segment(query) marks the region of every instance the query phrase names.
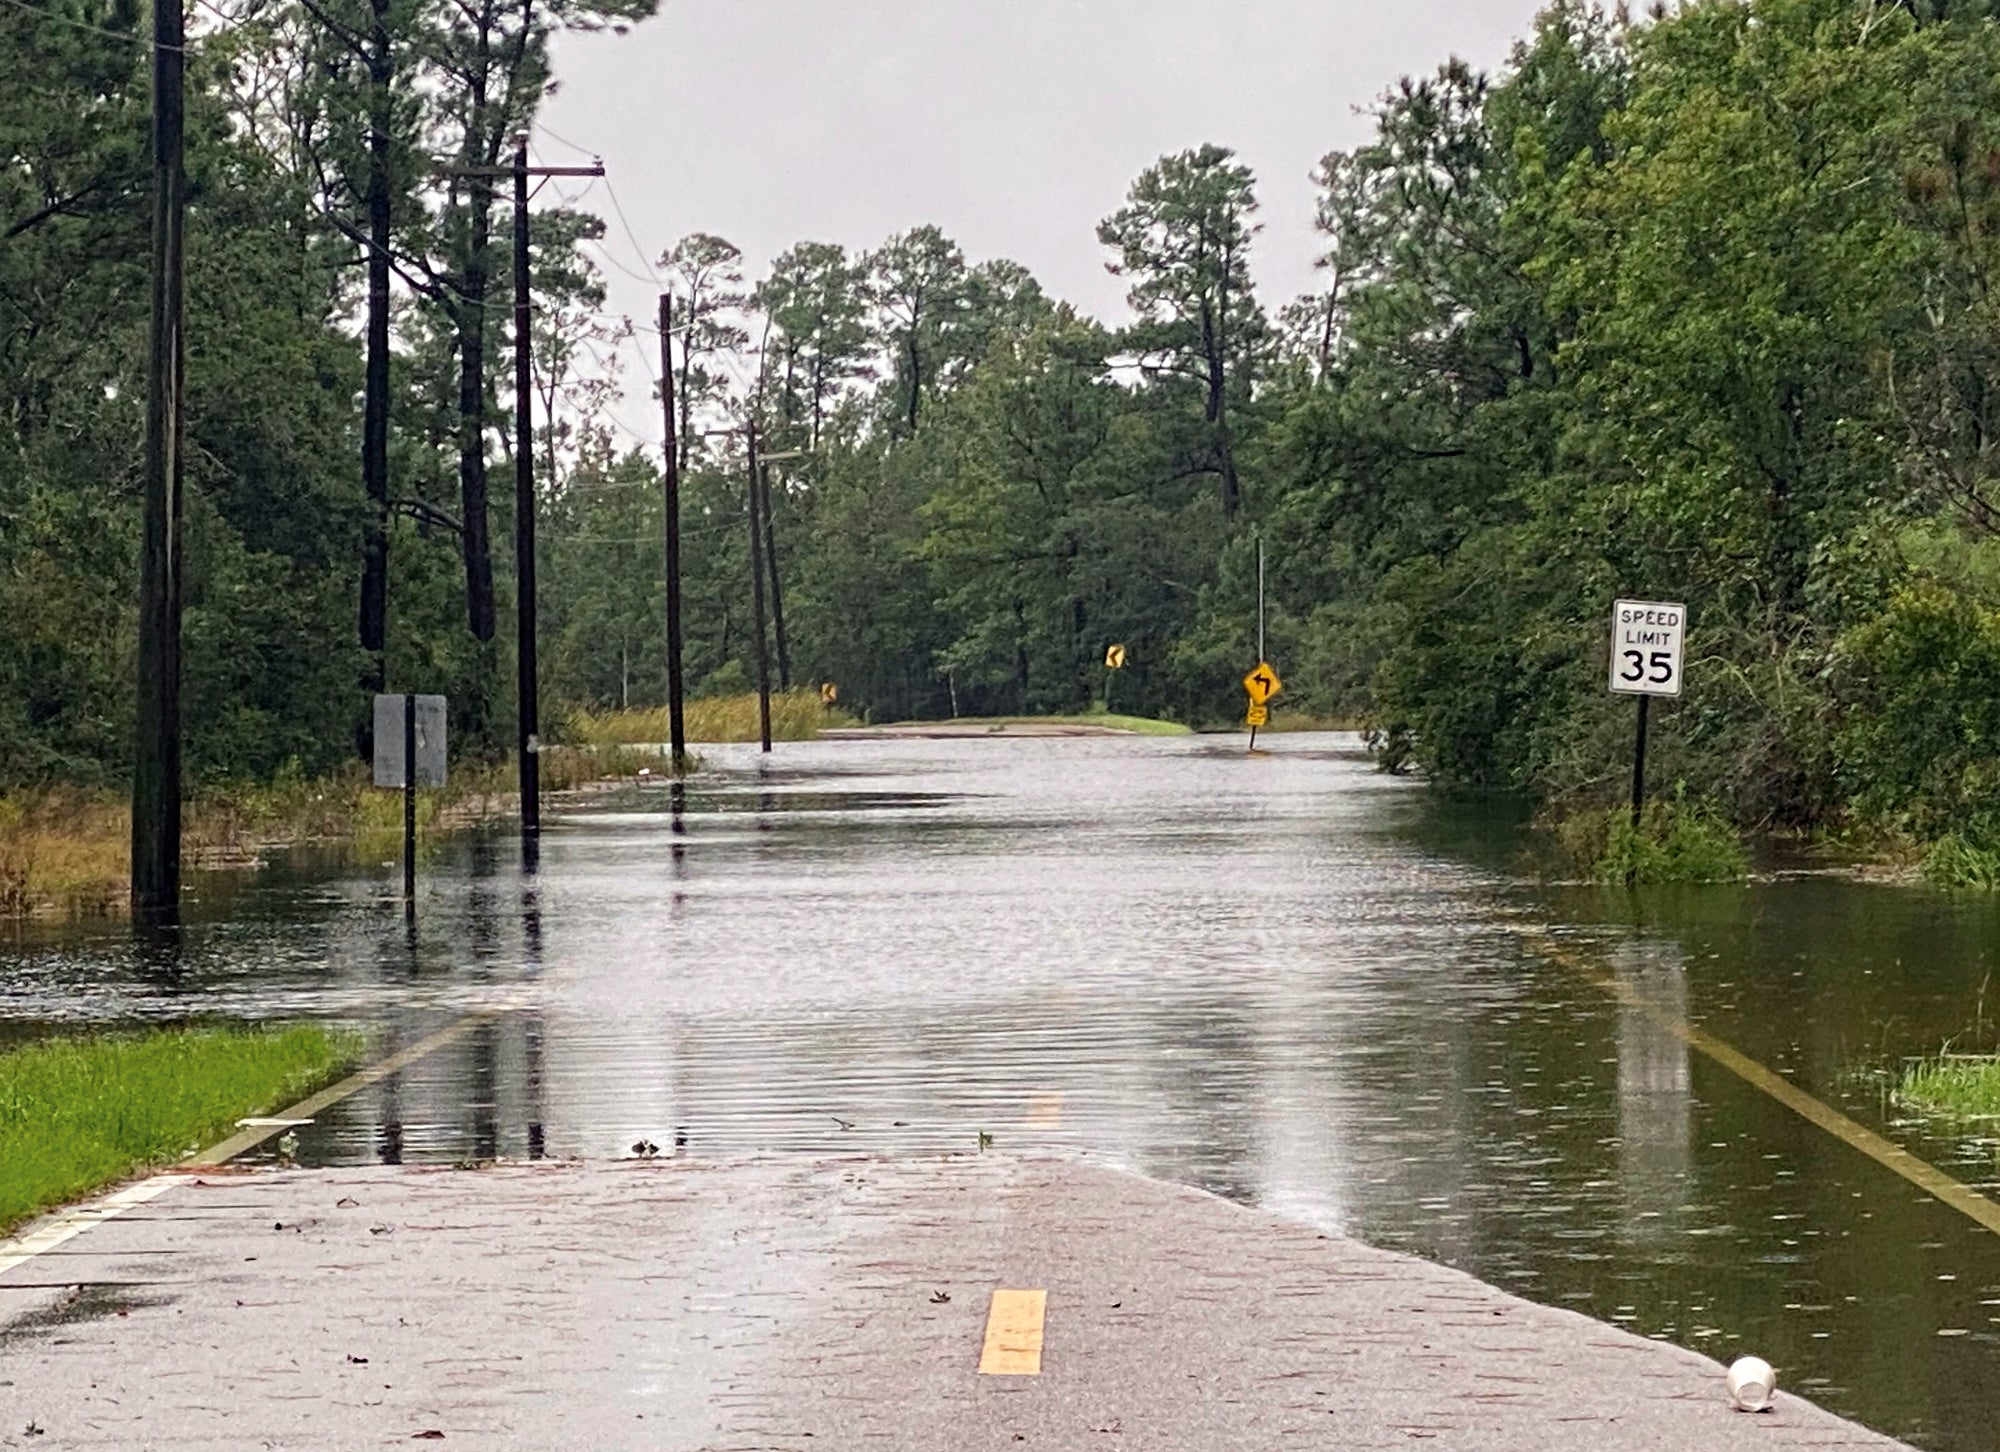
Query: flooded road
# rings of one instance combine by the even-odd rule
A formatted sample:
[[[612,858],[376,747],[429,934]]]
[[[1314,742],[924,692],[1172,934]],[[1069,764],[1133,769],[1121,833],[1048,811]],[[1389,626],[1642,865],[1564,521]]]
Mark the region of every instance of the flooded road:
[[[1510,1290],[1728,1358],[1749,1349],[1778,1364],[1787,1386],[1878,1429],[1951,1452],[1989,1452],[2000,1420],[2000,1240],[1690,1049],[1661,1020],[1683,1017],[1968,1182],[2000,1191],[1995,1141],[1928,1135],[1888,1113],[1885,1080],[1910,1055],[1994,1045],[2000,997],[1985,991],[2000,939],[1994,902],[1817,877],[1645,894],[1543,886],[1523,868],[1517,827],[1373,772],[1353,737],[1285,735],[1251,758],[1238,738],[839,741],[783,747],[768,768],[742,748],[707,748],[711,768],[677,802],[664,785],[606,794],[552,822],[533,875],[512,840],[451,842],[428,863],[419,927],[406,933],[391,871],[291,862],[252,884],[208,883],[182,955],[145,960],[117,929],[41,933],[0,948],[0,1040],[59,1022],[188,1017],[318,1017],[365,1023],[404,1044],[476,1007],[524,1005],[326,1116],[305,1137],[303,1156],[324,1163],[627,1154],[640,1141],[694,1156],[777,1150],[918,1152],[1060,1148],[1217,1192],[1462,1268]],[[1536,949],[1542,928],[1628,987],[1626,995]]]

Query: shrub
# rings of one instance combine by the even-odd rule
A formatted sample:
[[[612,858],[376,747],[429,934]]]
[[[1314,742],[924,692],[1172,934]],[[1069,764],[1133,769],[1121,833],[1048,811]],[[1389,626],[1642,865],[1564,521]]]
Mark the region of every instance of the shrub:
[[[1749,860],[1739,832],[1723,815],[1706,805],[1675,799],[1648,803],[1636,828],[1627,807],[1585,812],[1568,818],[1558,829],[1558,837],[1571,855],[1599,881],[1628,884],[1737,882],[1749,875]]]

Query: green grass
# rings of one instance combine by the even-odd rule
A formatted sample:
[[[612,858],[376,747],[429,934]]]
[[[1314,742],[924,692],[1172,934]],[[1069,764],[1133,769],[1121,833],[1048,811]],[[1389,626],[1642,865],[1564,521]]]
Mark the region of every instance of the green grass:
[[[1922,1113],[1960,1121],[2000,1118],[2000,1056],[1945,1055],[1912,1064],[1906,1069],[1895,1092],[1896,1102],[1905,1107]]]
[[[229,1135],[237,1119],[271,1112],[295,1102],[351,1063],[361,1047],[355,1037],[310,1025],[273,1030],[181,1028],[55,1039],[0,1053],[0,1235],[44,1210],[87,1196],[142,1171],[171,1162]]]
[[[1648,802],[1636,828],[1626,807],[1581,813],[1566,820],[1558,828],[1558,838],[1574,859],[1583,863],[1598,881],[1630,885],[1738,882],[1749,876],[1749,859],[1740,833],[1724,817],[1701,804],[1672,800]]]
[[[1947,834],[1929,845],[1922,859],[1922,871],[1928,881],[1938,887],[1990,892],[2000,887],[2000,852],[1975,844],[1956,834]]]

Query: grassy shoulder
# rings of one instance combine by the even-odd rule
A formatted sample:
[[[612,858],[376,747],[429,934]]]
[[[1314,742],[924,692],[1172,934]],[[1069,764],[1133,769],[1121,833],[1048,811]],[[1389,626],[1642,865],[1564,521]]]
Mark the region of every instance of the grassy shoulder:
[[[145,1170],[175,1161],[232,1133],[236,1120],[284,1108],[328,1081],[358,1057],[359,1039],[312,1025],[272,1030],[179,1028],[51,1040],[0,1052],[0,1236],[40,1212],[90,1195]]]
[[[960,717],[943,721],[898,723],[910,727],[936,726],[968,729],[1022,727],[1086,727],[1128,734],[1170,736],[1191,734],[1191,728],[1178,722],[1101,712],[1065,715],[980,717],[976,718]]]
[[[1905,1071],[1894,1094],[1899,1105],[1916,1112],[1956,1121],[2000,1119],[2000,1056],[1945,1055],[1911,1064]]]
[[[575,714],[564,733],[580,744],[596,748],[660,744],[670,740],[669,713],[665,707]],[[684,719],[689,741],[700,743],[740,743],[760,740],[759,697],[753,692],[735,695],[697,698],[685,702]],[[855,719],[825,702],[817,689],[798,689],[771,695],[771,729],[774,740],[797,741],[813,739],[821,730],[852,725]]]

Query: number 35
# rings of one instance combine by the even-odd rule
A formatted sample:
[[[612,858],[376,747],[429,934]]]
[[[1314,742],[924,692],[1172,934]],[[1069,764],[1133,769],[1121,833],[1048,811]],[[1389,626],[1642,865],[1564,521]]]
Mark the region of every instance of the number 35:
[[[1671,657],[1667,652],[1653,652],[1649,661],[1637,650],[1626,650],[1621,653],[1626,665],[1619,673],[1619,678],[1624,681],[1636,683],[1645,678],[1656,684],[1666,684],[1673,679],[1673,665]]]

